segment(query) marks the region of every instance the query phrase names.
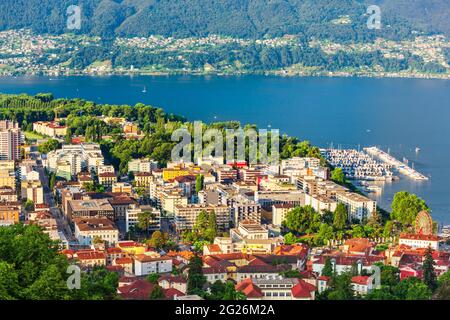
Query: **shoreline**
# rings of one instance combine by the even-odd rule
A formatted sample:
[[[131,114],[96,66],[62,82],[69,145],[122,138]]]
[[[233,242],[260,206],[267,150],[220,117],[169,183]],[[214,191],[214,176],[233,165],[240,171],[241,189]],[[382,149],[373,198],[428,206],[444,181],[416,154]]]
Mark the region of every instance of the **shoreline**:
[[[371,74],[373,73],[363,74],[358,73],[352,74],[341,72],[335,72],[327,71],[316,73],[306,74],[308,73],[280,73],[280,71],[267,71],[263,72],[252,72],[230,73],[226,73],[210,72],[206,73],[194,72],[119,72],[105,73],[101,72],[93,73],[71,73],[57,74],[57,75],[49,73],[39,74],[29,74],[27,73],[14,75],[0,74],[0,78],[17,78],[21,77],[25,78],[38,77],[60,78],[71,77],[139,77],[159,77],[182,76],[209,77],[209,76],[220,77],[262,76],[280,78],[355,78],[378,79],[415,79],[438,80],[450,80],[450,74],[441,75],[417,74],[410,75],[410,74],[383,73],[379,74]]]

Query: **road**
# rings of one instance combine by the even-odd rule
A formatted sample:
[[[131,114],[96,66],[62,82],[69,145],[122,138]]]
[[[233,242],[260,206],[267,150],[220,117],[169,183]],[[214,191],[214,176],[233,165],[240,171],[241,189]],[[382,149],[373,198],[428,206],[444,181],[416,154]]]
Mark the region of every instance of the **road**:
[[[44,203],[50,207],[50,211],[52,215],[55,219],[58,227],[58,231],[63,231],[66,238],[69,242],[72,242],[73,234],[71,229],[64,217],[61,210],[56,204],[53,195],[53,190],[50,191],[48,178],[42,165],[42,163],[39,159],[37,162],[37,171],[39,172],[43,186],[44,194]]]

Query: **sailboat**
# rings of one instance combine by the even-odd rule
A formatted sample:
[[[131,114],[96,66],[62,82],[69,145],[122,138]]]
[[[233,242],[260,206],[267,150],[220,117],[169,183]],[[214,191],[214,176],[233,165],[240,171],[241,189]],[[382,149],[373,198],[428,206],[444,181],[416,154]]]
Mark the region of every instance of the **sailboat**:
[[[147,91],[147,89],[145,85],[144,88],[142,91],[144,93],[148,92]]]

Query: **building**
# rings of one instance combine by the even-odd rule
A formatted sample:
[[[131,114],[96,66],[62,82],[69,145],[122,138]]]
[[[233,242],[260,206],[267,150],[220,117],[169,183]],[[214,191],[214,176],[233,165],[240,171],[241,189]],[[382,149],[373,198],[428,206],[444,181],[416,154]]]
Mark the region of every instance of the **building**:
[[[148,275],[154,273],[162,274],[163,273],[168,273],[172,272],[173,265],[172,264],[172,258],[168,257],[162,257],[158,254],[145,253],[145,254],[138,255],[134,257],[134,274],[137,276],[143,276]]]
[[[208,213],[214,212],[216,216],[217,225],[220,230],[225,230],[229,229],[230,223],[230,209],[226,206],[219,205],[215,206],[211,205],[187,204],[189,205],[179,205],[175,206],[175,213],[174,211],[175,223],[176,228],[178,231],[185,230],[192,230],[198,216],[200,212],[205,211]]]
[[[359,194],[351,192],[338,192],[336,195],[336,199],[339,203],[343,203],[347,207],[349,220],[356,220],[363,221],[369,219],[372,215],[377,209],[377,202]]]
[[[67,126],[60,125],[58,122],[45,122],[39,121],[41,122],[34,122],[33,125],[33,130],[38,133],[42,135],[48,136],[53,138],[60,137],[65,137],[67,133]]]
[[[166,189],[161,187],[157,192],[157,198],[158,206],[165,212],[170,215],[173,215],[175,212],[175,206],[188,206],[188,198],[184,196],[184,194],[182,190],[178,188],[172,188]]]
[[[113,184],[117,182],[117,177],[114,172],[102,172],[104,173],[99,173],[98,176],[99,184],[105,187],[112,187]]]
[[[399,245],[405,245],[414,248],[426,248],[430,247],[434,250],[439,250],[439,237],[434,235],[412,234],[408,234],[404,233],[400,235],[399,240]]]
[[[126,228],[126,232],[128,232],[134,227],[138,224],[138,218],[140,213],[145,212],[149,212],[152,214],[152,218],[150,220],[150,226],[149,231],[153,231],[160,230],[161,226],[161,216],[160,211],[150,206],[131,205],[126,211],[126,218],[125,222]]]
[[[16,179],[15,172],[10,170],[0,169],[0,187],[8,187],[13,189],[14,191],[16,188]]]
[[[43,188],[42,184],[40,180],[36,180],[38,181],[22,181],[21,186],[21,193],[22,199],[32,200],[34,204],[43,204],[44,202],[44,195]]]
[[[259,223],[261,222],[261,207],[258,203],[241,196],[233,198],[231,209],[231,218],[235,226],[236,226],[242,221],[250,220]]]
[[[135,187],[138,187],[149,188],[152,181],[152,174],[150,173],[145,172],[135,173]]]
[[[174,179],[181,176],[185,176],[190,174],[189,170],[187,168],[180,166],[175,166],[172,168],[167,168],[163,169],[163,180],[166,182]]]
[[[128,164],[128,172],[139,173],[152,173],[153,170],[158,168],[158,162],[148,159],[132,159]]]
[[[20,128],[18,123],[12,121],[6,120],[0,120],[0,160],[20,160],[21,157],[20,152],[20,146],[24,140],[23,134]]]
[[[353,276],[351,280],[351,284],[354,291],[355,295],[364,296],[371,292],[373,289],[373,284],[372,279],[368,276]]]
[[[131,195],[132,191],[132,185],[128,183],[124,182],[117,182],[112,184],[112,192],[115,193],[125,193],[129,195]]]
[[[116,244],[119,240],[119,232],[118,230],[112,221],[105,217],[97,218],[90,218],[86,219],[77,217],[73,219],[75,232],[74,234],[80,245],[86,245],[84,246],[92,245],[95,239],[99,239],[111,245]]]
[[[322,213],[325,211],[334,212],[336,209],[338,202],[334,199],[331,197],[325,195],[319,194],[312,195],[306,194],[305,195],[305,205],[309,205],[309,206],[313,207],[316,212]]]
[[[296,207],[292,204],[288,204],[284,203],[286,204],[274,204],[272,207],[272,224],[276,226],[281,226],[283,221],[285,220],[288,213],[290,211]]]
[[[0,225],[7,225],[19,223],[20,215],[21,211],[21,207],[20,203],[15,202],[17,203],[4,203],[0,204]]]
[[[94,217],[106,217],[113,221],[114,219],[114,210],[113,208],[107,199],[97,199],[95,200],[69,200],[67,206],[67,211],[66,213],[69,219],[73,217],[91,218]]]
[[[259,203],[261,207],[270,210],[274,204],[290,204],[296,206],[304,206],[305,200],[305,196],[304,192],[300,191],[292,191],[286,190],[288,191],[261,191],[255,192],[255,201]]]
[[[235,289],[245,294],[248,300],[314,300],[315,298],[316,287],[302,279],[294,278],[285,278],[278,276],[274,276],[269,278],[259,278],[261,279],[249,278],[237,283]]]

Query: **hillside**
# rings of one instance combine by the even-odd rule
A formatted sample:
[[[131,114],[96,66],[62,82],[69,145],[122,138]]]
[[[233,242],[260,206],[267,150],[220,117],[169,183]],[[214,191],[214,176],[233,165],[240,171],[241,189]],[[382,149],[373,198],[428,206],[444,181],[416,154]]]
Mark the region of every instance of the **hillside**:
[[[286,34],[297,34],[319,38],[327,38],[338,41],[369,41],[378,36],[396,39],[402,39],[410,36],[413,30],[450,34],[450,5],[449,0],[258,0],[80,0],[83,14],[83,21],[81,33],[106,37],[148,36],[153,34],[179,37],[202,36],[210,34],[219,34],[247,38],[277,37]],[[0,30],[23,28],[29,28],[38,33],[62,33],[66,31],[66,8],[74,2],[70,0],[1,0],[0,5]],[[366,26],[367,17],[365,13],[369,2],[381,4],[384,28],[380,31],[368,30]],[[337,23],[341,17],[345,17],[345,23]]]

